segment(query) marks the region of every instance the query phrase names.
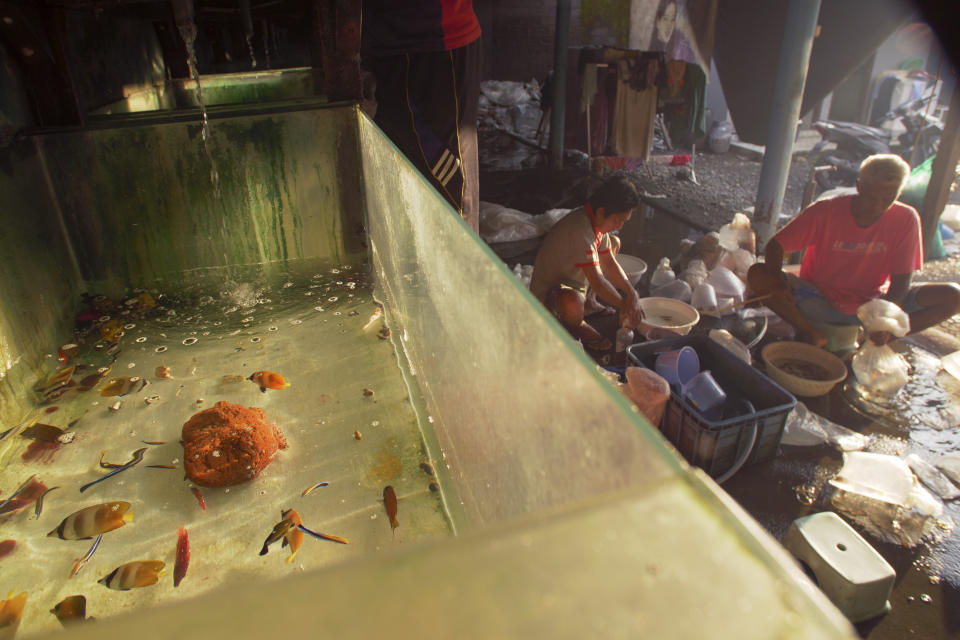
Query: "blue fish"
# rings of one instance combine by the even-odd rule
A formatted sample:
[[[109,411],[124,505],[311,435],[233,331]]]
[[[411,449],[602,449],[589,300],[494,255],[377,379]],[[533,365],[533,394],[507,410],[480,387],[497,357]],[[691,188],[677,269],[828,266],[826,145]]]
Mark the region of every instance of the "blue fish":
[[[141,462],[148,447],[144,447],[135,451],[133,455],[133,459],[127,463],[115,469],[106,475],[81,487],[80,490],[81,493],[87,489]]]

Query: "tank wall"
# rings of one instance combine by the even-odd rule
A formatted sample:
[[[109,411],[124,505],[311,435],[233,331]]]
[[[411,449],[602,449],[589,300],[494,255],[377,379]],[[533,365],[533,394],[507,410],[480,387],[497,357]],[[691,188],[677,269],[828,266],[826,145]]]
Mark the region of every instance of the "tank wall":
[[[597,371],[595,366],[513,275],[364,115],[360,124],[364,192],[376,276],[385,294],[390,322],[425,397],[442,454],[469,526],[483,525],[623,487],[663,479],[676,472],[680,458],[667,449],[659,435]]]
[[[33,140],[10,140],[8,145],[0,148],[0,193],[4,194],[0,227],[0,311],[0,430],[25,420],[30,407],[31,390],[37,379],[53,372],[56,361],[45,356],[69,337],[71,313],[82,289],[82,283],[47,185],[42,158]]]
[[[122,294],[128,287],[150,287],[174,276],[179,282],[210,267],[245,264],[264,264],[311,257],[337,258],[362,250],[362,231],[357,169],[358,161],[354,106],[265,113],[213,113],[207,145],[201,138],[201,121],[129,119],[129,124],[37,136],[52,177],[52,186],[79,261],[82,278],[98,291],[110,295]]]

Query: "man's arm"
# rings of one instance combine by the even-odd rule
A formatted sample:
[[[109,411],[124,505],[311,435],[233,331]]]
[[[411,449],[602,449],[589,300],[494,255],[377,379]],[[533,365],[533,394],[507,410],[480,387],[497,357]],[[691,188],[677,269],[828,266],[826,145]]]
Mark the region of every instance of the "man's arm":
[[[629,282],[624,271],[612,252],[599,253],[600,268],[603,275],[614,287],[628,295],[631,294],[636,295],[636,291]]]
[[[643,314],[639,304],[639,296],[627,280],[620,268],[620,275],[625,293],[621,294],[614,285],[604,275],[600,266],[592,265],[583,268],[588,283],[599,299],[617,308],[621,313],[621,317],[626,317],[634,327],[638,326]],[[601,255],[600,259],[602,263],[605,256]]]
[[[909,291],[912,280],[912,272],[910,273],[890,275],[890,279],[891,283],[887,293],[883,297],[887,300],[896,304],[900,305]]]

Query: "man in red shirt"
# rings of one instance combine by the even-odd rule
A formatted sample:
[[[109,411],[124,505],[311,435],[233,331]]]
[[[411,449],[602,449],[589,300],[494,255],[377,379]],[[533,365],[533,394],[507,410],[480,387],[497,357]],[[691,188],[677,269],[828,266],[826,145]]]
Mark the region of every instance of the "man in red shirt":
[[[409,160],[453,207],[475,232],[479,226],[479,170],[476,123],[478,112],[480,76],[482,62],[480,44],[481,29],[470,0],[362,0],[361,66],[372,76],[365,78],[365,85],[375,90],[375,122]],[[369,103],[365,111],[374,111]]]
[[[912,207],[896,201],[910,172],[909,165],[896,155],[882,154],[868,157],[861,165],[857,183],[857,193],[819,201],[811,205],[772,238],[765,247],[765,262],[754,265],[747,276],[752,294],[772,294],[765,304],[796,328],[800,339],[818,346],[826,345],[826,338],[811,323],[854,325],[860,323],[855,312],[864,303],[879,296],[899,305],[910,317],[911,334],[935,325],[960,311],[960,287],[954,283],[940,283],[911,286],[912,273],[923,266],[920,218]],[[784,252],[805,251],[799,278],[783,274],[782,265]],[[884,331],[869,336],[876,344],[884,344],[894,337]]]

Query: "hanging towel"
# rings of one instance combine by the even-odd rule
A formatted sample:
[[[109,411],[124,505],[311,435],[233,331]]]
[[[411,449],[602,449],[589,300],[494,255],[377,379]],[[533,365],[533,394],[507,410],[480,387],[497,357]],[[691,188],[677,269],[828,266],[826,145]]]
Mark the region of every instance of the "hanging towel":
[[[657,88],[652,82],[646,90],[636,90],[631,85],[631,72],[629,63],[622,59],[618,64],[618,74],[617,91],[613,122],[612,143],[618,155],[649,159],[652,143],[657,104]]]

